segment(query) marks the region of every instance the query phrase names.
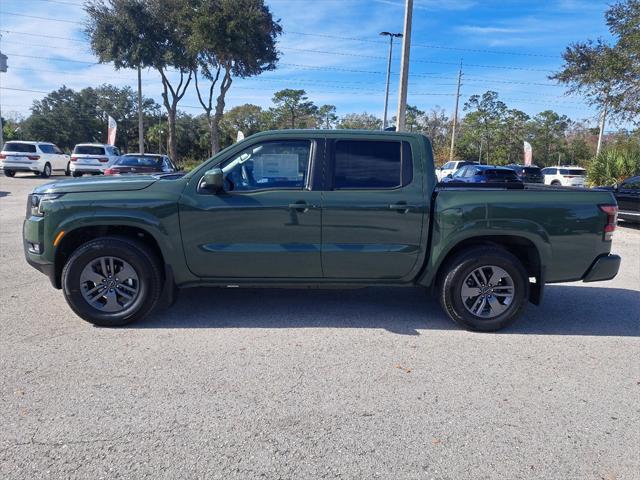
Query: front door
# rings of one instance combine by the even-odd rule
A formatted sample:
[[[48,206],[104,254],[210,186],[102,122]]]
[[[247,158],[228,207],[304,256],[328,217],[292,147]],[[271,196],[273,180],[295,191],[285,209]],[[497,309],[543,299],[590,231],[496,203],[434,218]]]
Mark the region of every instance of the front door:
[[[278,278],[284,281],[288,278],[318,278],[322,276],[320,255],[321,227],[320,192],[311,188],[310,173],[324,141],[286,139],[257,142],[219,164],[225,174],[225,190],[217,193],[199,191],[196,185],[189,185],[180,202],[180,218],[183,244],[189,269],[197,276],[211,278]]]
[[[412,161],[412,147],[408,141],[390,140],[388,135],[376,140],[328,140],[327,154],[329,166],[323,198],[322,262],[325,279],[355,279],[398,280],[415,275],[419,260],[423,255],[423,222],[429,203],[423,193],[421,164]]]

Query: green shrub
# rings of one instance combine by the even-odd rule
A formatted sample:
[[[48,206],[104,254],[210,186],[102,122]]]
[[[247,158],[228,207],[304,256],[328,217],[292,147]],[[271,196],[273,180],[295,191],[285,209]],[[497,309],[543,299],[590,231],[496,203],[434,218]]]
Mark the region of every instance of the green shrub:
[[[640,145],[627,145],[623,147],[618,147],[608,148],[602,151],[589,165],[587,178],[589,185],[613,185],[631,176],[640,175]]]

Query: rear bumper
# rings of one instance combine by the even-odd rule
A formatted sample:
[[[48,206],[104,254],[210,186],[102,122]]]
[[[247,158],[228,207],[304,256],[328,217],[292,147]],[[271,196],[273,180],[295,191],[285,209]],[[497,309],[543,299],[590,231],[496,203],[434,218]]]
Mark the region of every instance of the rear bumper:
[[[70,172],[84,173],[101,174],[109,167],[105,166],[108,164],[100,165],[90,165],[76,164],[72,162],[70,165]]]
[[[28,163],[24,162],[0,162],[0,170],[7,170],[17,172],[37,172],[41,171],[42,167],[39,162],[35,161]]]
[[[583,282],[588,282],[603,281],[613,279],[618,273],[621,261],[621,256],[610,254],[606,254],[597,258],[588,270],[583,278]]]

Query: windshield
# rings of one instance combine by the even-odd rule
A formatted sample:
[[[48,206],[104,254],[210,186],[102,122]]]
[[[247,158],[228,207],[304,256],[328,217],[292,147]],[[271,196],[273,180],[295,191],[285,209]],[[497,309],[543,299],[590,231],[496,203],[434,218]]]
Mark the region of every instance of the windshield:
[[[524,173],[529,174],[536,174],[536,175],[541,173],[541,169],[537,167],[524,167]]]
[[[116,161],[113,165],[123,166],[146,167],[158,167],[162,166],[162,157],[138,156],[125,156]]]
[[[15,142],[8,142],[4,144],[3,151],[11,152],[15,152],[30,153],[36,152],[36,146],[32,144],[27,144]]]
[[[85,146],[79,145],[74,148],[73,154],[82,155],[104,155],[105,151],[104,147],[96,146]]]

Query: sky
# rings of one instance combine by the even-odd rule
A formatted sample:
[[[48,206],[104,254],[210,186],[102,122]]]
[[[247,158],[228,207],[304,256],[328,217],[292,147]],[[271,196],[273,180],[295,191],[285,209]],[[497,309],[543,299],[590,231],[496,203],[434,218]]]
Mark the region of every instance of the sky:
[[[603,18],[608,2],[597,0],[441,0],[415,0],[410,60],[408,103],[426,111],[438,106],[451,115],[454,107],[458,67],[462,61],[461,107],[469,96],[495,90],[508,107],[519,109],[532,116],[549,108],[577,120],[587,120],[595,126],[598,113],[580,97],[565,95],[565,88],[547,78],[562,65],[561,54],[569,43],[590,38],[611,39]],[[246,103],[270,107],[273,92],[285,88],[303,89],[317,105],[334,104],[339,114],[368,112],[382,117],[389,41],[378,34],[382,31],[403,32],[404,0],[267,0],[268,6],[285,31],[278,41],[280,59],[277,69],[254,78],[235,80],[227,96],[227,108]],[[0,8],[0,51],[8,56],[8,72],[0,74],[0,102],[3,117],[28,116],[31,103],[63,85],[76,89],[108,83],[136,88],[136,73],[132,70],[116,70],[110,65],[98,65],[81,30],[86,17],[80,0],[2,0]],[[401,44],[394,43],[389,104],[390,117],[396,113]],[[160,74],[146,69],[143,73],[143,94],[161,103]],[[192,85],[178,108],[190,114],[202,113]]]

